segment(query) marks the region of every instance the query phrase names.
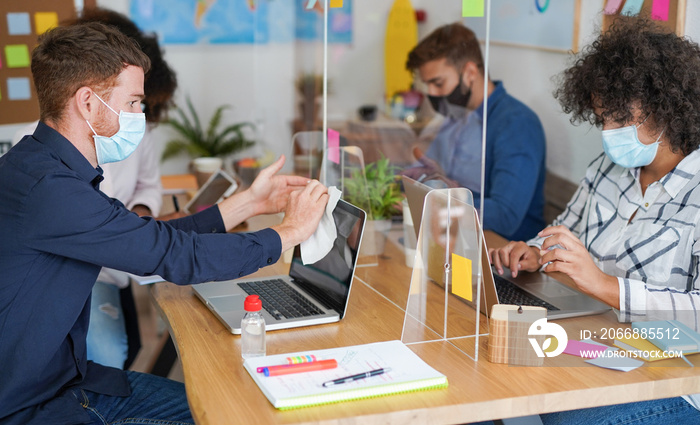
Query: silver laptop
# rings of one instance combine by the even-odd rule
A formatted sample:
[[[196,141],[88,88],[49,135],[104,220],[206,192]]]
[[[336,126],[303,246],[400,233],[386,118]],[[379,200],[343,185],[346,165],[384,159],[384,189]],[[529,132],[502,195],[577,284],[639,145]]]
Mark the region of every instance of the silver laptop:
[[[365,212],[351,204],[340,199],[333,213],[338,235],[331,250],[324,258],[313,264],[304,265],[301,259],[300,246],[295,247],[291,264],[289,274],[262,278],[251,278],[201,284],[193,286],[194,292],[233,334],[241,334],[241,320],[245,313],[243,305],[247,295],[255,294],[260,296],[263,306],[262,314],[265,320],[267,331],[336,322],[345,317],[365,221]]]
[[[507,304],[541,306],[547,308],[547,314],[548,318],[556,319],[597,314],[610,310],[609,306],[585,294],[558,281],[546,273],[540,272],[520,272],[516,278],[512,278],[510,270],[504,267],[504,276],[499,275],[491,265],[489,260],[484,237],[482,232],[482,264],[484,288],[483,294],[485,298],[481,304],[483,313],[490,314],[492,305],[500,303]],[[432,189],[428,186],[402,175],[403,184],[417,236],[419,232],[423,211],[425,196]],[[481,232],[477,214],[473,214],[477,219],[476,225]]]

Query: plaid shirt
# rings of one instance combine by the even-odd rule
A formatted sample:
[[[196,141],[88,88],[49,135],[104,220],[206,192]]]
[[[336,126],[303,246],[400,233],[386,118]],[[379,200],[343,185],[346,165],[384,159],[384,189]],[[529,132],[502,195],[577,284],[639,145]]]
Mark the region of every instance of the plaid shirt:
[[[553,225],[563,225],[570,229],[585,245],[598,267],[606,273],[618,277],[620,297],[619,321],[678,319],[698,329],[698,308],[700,304],[699,262],[700,252],[700,150],[696,150],[682,160],[677,167],[661,179],[649,185],[643,195],[639,178],[640,168],[629,169],[616,165],[603,153],[591,163],[577,191],[564,212],[554,221]],[[533,238],[527,244],[540,247],[543,238]]]

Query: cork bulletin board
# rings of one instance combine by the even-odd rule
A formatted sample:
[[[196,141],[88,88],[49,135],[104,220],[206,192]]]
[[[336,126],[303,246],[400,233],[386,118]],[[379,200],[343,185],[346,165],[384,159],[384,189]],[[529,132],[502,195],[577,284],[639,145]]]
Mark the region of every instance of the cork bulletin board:
[[[664,27],[680,36],[684,35],[686,4],[686,0],[603,0],[603,11],[602,32],[606,31],[616,19],[632,19],[643,18],[650,19],[661,26]]]
[[[39,118],[39,109],[31,74],[30,65],[31,52],[36,45],[39,35],[56,26],[61,22],[75,17],[75,5],[74,0],[35,0],[11,1],[1,0],[0,5],[0,124],[7,124],[29,122]]]

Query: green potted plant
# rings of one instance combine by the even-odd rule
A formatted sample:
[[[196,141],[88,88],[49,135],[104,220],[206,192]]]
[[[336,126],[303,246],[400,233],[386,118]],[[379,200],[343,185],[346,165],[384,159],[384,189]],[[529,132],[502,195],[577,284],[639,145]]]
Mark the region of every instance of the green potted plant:
[[[367,212],[367,220],[364,240],[362,250],[362,255],[375,255],[383,253],[386,235],[391,226],[391,216],[401,213],[398,207],[403,198],[397,176],[398,168],[390,163],[389,159],[382,155],[381,159],[375,162],[367,164],[364,170],[360,169],[353,170],[350,177],[345,180],[344,195],[345,200],[361,208]]]
[[[174,108],[178,117],[169,119],[164,123],[170,126],[178,133],[177,137],[167,142],[162,156],[163,161],[185,152],[192,158],[199,161],[207,166],[215,168],[217,163],[219,168],[226,157],[253,146],[255,142],[247,136],[244,130],[248,128],[254,131],[255,127],[251,122],[242,122],[233,124],[220,128],[224,110],[229,109],[230,105],[222,105],[217,108],[208,123],[206,128],[203,127],[197,112],[188,96],[186,100],[187,111],[177,106]],[[218,158],[218,160],[206,160],[202,158]],[[202,173],[211,172],[211,168]]]

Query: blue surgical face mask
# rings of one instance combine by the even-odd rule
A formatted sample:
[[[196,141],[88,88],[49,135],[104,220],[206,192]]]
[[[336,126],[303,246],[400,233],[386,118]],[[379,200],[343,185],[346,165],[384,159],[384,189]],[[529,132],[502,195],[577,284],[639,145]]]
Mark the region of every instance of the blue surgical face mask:
[[[146,127],[145,113],[132,113],[121,111],[118,113],[113,109],[96,94],[94,95],[111,111],[119,116],[119,129],[117,133],[110,137],[97,135],[90,123],[86,120],[92,132],[93,130],[98,164],[100,165],[124,160],[134,152],[143,138]]]
[[[638,126],[633,125],[609,130],[602,130],[602,136],[604,151],[612,161],[616,164],[626,168],[635,168],[649,165],[655,158],[663,131],[654,143],[646,145],[639,141],[637,129],[643,123]]]

